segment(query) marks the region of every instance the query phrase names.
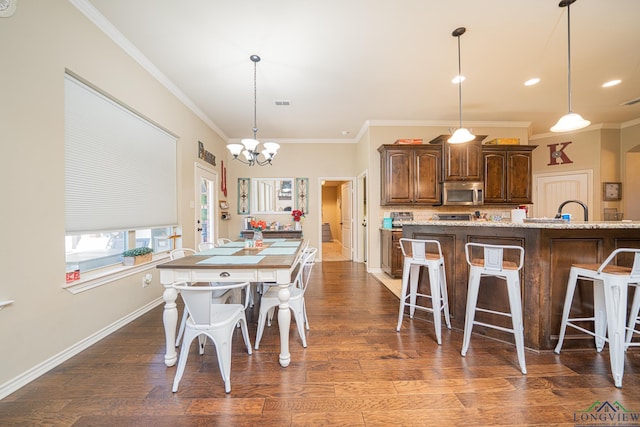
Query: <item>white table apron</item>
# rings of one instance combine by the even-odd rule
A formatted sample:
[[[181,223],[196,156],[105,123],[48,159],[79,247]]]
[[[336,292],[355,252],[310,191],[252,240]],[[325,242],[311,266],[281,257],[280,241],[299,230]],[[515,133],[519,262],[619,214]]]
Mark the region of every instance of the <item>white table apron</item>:
[[[256,282],[276,282],[280,287],[278,295],[280,302],[278,315],[281,349],[279,360],[282,367],[286,367],[290,364],[289,341],[289,331],[291,320],[291,315],[288,302],[290,297],[290,293],[288,287],[291,281],[291,268],[244,268],[236,269],[214,268],[193,268],[189,269],[181,268],[170,269],[166,268],[160,269],[160,281],[165,287],[163,298],[165,302],[165,307],[163,315],[163,321],[165,332],[166,346],[165,363],[167,367],[175,365],[177,358],[175,343],[176,328],[178,320],[178,313],[176,302],[178,292],[170,285],[177,282],[182,281],[194,283],[199,282],[239,282],[243,281]]]

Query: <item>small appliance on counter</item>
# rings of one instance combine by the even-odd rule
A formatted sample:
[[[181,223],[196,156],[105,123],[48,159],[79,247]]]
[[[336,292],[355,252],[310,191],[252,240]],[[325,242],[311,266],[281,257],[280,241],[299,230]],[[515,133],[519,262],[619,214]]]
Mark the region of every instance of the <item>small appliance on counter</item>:
[[[390,212],[390,217],[392,221],[392,228],[401,228],[404,222],[409,222],[413,221],[413,213],[411,212]]]

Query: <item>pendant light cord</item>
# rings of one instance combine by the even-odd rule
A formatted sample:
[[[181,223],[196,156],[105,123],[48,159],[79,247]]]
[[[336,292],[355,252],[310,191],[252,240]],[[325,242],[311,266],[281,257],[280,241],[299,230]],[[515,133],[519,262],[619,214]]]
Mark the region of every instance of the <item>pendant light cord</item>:
[[[257,134],[258,130],[257,125],[257,63],[262,59],[257,55],[250,55],[250,59],[254,64],[254,118],[253,135],[253,139],[256,140],[257,138]]]
[[[571,23],[570,16],[570,6],[571,2],[568,2],[567,7],[567,25],[568,33],[567,31],[568,47],[567,51],[568,53],[568,64],[567,68],[568,70],[568,101],[569,113],[572,113],[572,99],[571,92],[572,94],[571,81],[571,38],[570,21]]]
[[[460,41],[460,35],[457,36],[458,48],[458,74],[459,96],[459,128],[462,128],[462,109],[461,104],[462,100],[461,91],[462,80],[461,69],[461,62]]]

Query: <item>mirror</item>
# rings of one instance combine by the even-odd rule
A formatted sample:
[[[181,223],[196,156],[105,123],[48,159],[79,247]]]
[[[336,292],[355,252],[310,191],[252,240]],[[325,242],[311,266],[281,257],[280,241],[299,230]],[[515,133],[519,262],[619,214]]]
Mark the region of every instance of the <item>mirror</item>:
[[[252,214],[290,214],[294,207],[293,178],[257,178],[252,180],[252,209]]]

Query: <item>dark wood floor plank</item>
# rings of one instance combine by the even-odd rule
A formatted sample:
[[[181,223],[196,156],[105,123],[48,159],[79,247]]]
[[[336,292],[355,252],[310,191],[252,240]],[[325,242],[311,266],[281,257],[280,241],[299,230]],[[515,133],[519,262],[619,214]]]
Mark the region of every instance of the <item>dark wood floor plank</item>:
[[[623,389],[614,387],[610,371],[608,349],[599,354],[593,350],[565,351],[560,354],[526,351],[528,375],[520,373],[514,345],[473,335],[467,357],[461,357],[462,331],[443,329],[441,345],[436,344],[434,326],[428,314],[410,320],[406,315],[400,332],[396,332],[398,298],[366,272],[363,265],[346,262],[328,262],[315,265],[306,301],[312,330],[307,332],[308,348],[303,348],[294,322],[290,332],[291,365],[283,369],[279,363],[279,332],[277,321],[266,329],[259,349],[248,355],[239,330],[234,332],[232,347],[231,393],[226,395],[212,344],[201,356],[193,344],[178,393],[171,392],[176,367],[164,366],[163,306],[153,310],[0,401],[0,425],[101,426],[247,426],[266,425],[291,426],[488,426],[564,426],[580,424],[573,418],[598,402],[618,402],[631,412],[640,414],[640,348],[631,349],[626,353]],[[247,312],[251,339],[255,340],[258,306]]]

